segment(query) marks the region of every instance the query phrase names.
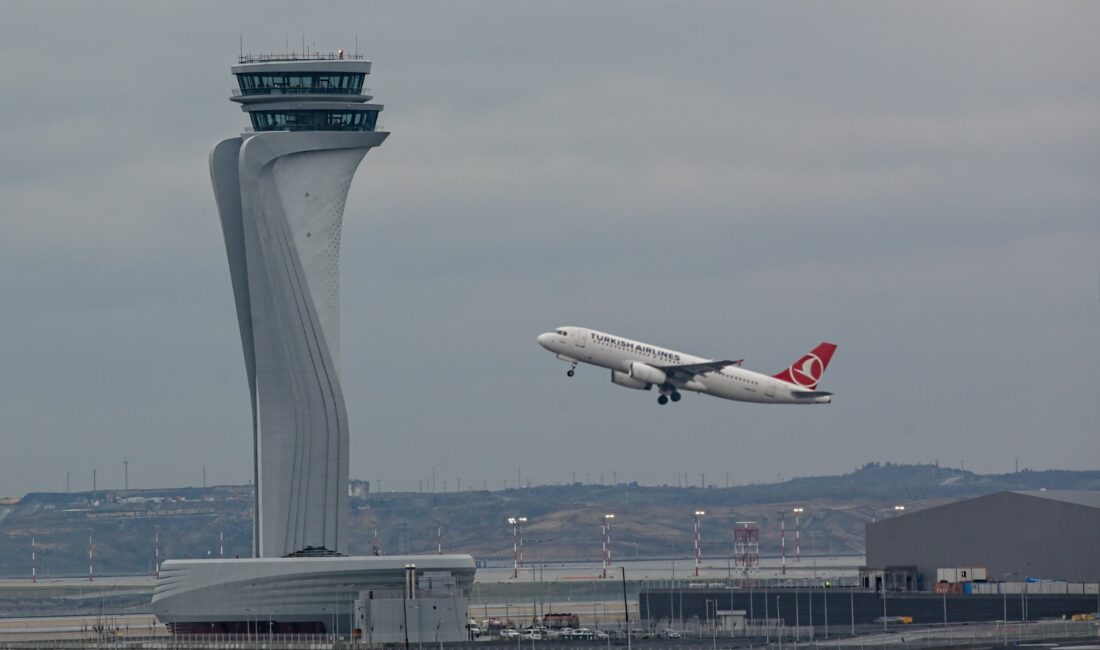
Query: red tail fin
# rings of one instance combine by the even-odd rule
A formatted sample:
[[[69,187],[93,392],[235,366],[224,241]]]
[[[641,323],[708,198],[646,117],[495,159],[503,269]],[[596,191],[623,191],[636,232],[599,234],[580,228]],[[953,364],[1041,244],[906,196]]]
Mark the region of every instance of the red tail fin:
[[[800,386],[807,389],[815,390],[837,347],[835,344],[823,342],[790,366],[772,377]]]

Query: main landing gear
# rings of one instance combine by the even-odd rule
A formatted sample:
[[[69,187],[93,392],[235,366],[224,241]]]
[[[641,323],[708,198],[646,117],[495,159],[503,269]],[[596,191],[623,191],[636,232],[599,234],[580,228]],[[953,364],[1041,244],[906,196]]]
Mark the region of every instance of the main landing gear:
[[[570,369],[566,373],[568,377],[573,377],[575,374],[575,369],[578,363],[574,362],[571,365]]]
[[[663,405],[667,404],[670,398],[672,402],[678,402],[681,398],[681,394],[674,389],[667,392],[668,393],[663,392],[659,396],[657,400],[658,404]]]

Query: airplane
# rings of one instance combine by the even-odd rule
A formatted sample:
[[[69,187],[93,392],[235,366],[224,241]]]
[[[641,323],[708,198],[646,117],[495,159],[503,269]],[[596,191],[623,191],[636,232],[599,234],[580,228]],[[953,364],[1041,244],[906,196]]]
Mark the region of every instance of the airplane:
[[[571,364],[566,374],[573,378],[577,364],[584,363],[610,369],[612,383],[625,387],[647,391],[656,386],[659,393],[658,404],[681,401],[681,389],[738,401],[773,404],[830,404],[832,393],[818,390],[818,384],[837,346],[831,343],[823,342],[782,371],[771,376],[741,368],[743,360],[711,360],[647,344],[583,327],[564,326],[539,335],[536,342],[560,359]]]

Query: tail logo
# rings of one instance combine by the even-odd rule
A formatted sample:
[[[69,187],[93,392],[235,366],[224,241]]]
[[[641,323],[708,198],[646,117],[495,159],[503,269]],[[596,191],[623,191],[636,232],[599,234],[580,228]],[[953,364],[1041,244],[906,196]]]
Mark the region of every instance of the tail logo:
[[[788,373],[794,383],[806,388],[814,388],[819,382],[824,370],[824,364],[819,356],[813,353],[809,353],[796,365],[789,366]]]

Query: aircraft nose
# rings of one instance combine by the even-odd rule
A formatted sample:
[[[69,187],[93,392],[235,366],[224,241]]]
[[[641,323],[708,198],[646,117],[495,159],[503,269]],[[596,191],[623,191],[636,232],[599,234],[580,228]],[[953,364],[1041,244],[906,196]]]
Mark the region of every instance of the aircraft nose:
[[[537,338],[537,342],[543,347],[550,350],[550,346],[553,336],[551,333],[547,332],[547,333],[540,334]]]

